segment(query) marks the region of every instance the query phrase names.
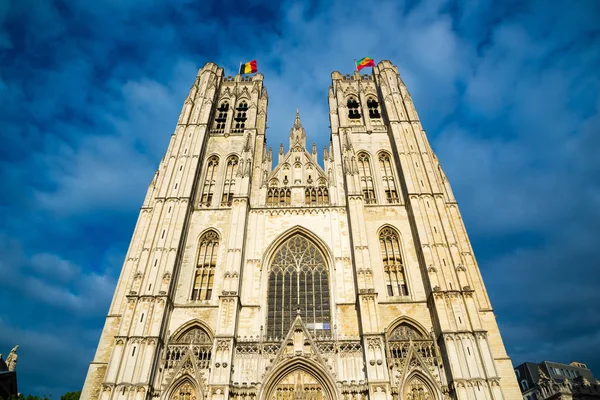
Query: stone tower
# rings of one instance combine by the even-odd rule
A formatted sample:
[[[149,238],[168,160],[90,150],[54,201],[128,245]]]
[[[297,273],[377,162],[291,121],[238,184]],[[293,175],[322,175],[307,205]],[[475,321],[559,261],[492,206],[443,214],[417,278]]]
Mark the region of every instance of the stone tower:
[[[210,62],[201,68],[186,100],[168,149],[148,189],[99,343],[82,391],[82,400],[225,400],[364,400],[518,399],[520,394],[464,225],[447,179],[428,142],[410,96],[394,65],[382,60],[369,75],[333,73],[329,96],[331,140],[319,165],[316,148],[306,149],[306,134],[298,112],[291,126],[287,153],[281,144],[274,166],[272,150],[266,147],[267,94],[262,75],[226,77],[218,66]]]

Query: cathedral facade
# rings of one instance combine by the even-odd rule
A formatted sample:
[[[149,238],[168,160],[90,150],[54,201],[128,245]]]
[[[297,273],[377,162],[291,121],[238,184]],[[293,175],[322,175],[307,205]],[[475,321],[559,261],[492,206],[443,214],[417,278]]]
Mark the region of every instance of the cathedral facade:
[[[306,149],[306,133],[298,112],[291,126],[287,153],[282,144],[276,156],[266,146],[267,94],[262,75],[226,77],[219,66],[209,62],[200,70],[185,102],[170,144],[149,187],[140,214],[99,343],[84,385],[81,400],[225,400],[372,400],[515,399],[522,397],[504,347],[491,305],[450,185],[425,135],[409,92],[391,62],[382,60],[369,75],[333,73],[329,91],[330,141],[318,164],[316,148]]]

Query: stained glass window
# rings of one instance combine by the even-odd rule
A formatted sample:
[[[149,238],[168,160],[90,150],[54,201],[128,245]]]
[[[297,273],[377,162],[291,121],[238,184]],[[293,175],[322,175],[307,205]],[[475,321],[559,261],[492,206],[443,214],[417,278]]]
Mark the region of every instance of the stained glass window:
[[[323,255],[316,245],[301,234],[296,234],[283,243],[274,256],[270,268],[268,290],[267,336],[271,338],[283,338],[288,332],[298,310],[300,310],[301,315],[308,329],[320,334],[330,330],[330,300],[328,275],[326,263]]]

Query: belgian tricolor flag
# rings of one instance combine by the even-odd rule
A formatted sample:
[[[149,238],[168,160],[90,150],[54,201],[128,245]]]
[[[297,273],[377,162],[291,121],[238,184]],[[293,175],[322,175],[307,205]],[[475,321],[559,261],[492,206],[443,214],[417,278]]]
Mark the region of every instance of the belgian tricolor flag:
[[[257,64],[256,60],[252,60],[252,61],[245,63],[241,64],[240,69],[240,74],[248,74],[257,72]]]

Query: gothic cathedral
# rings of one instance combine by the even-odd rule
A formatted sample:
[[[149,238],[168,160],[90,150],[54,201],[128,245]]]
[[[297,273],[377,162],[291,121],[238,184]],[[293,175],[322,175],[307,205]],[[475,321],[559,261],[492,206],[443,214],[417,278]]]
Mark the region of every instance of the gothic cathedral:
[[[369,75],[333,73],[329,92],[330,142],[322,154],[323,164],[318,164],[316,146],[306,149],[306,135],[298,112],[291,126],[288,152],[281,145],[275,159],[265,137],[268,98],[262,75],[226,77],[218,66],[210,62],[201,68],[185,102],[170,144],[149,187],[138,220],[99,343],[84,385],[81,400],[374,400],[517,399],[521,397],[470,242],[446,176],[428,142],[409,93],[395,66],[382,60]]]

